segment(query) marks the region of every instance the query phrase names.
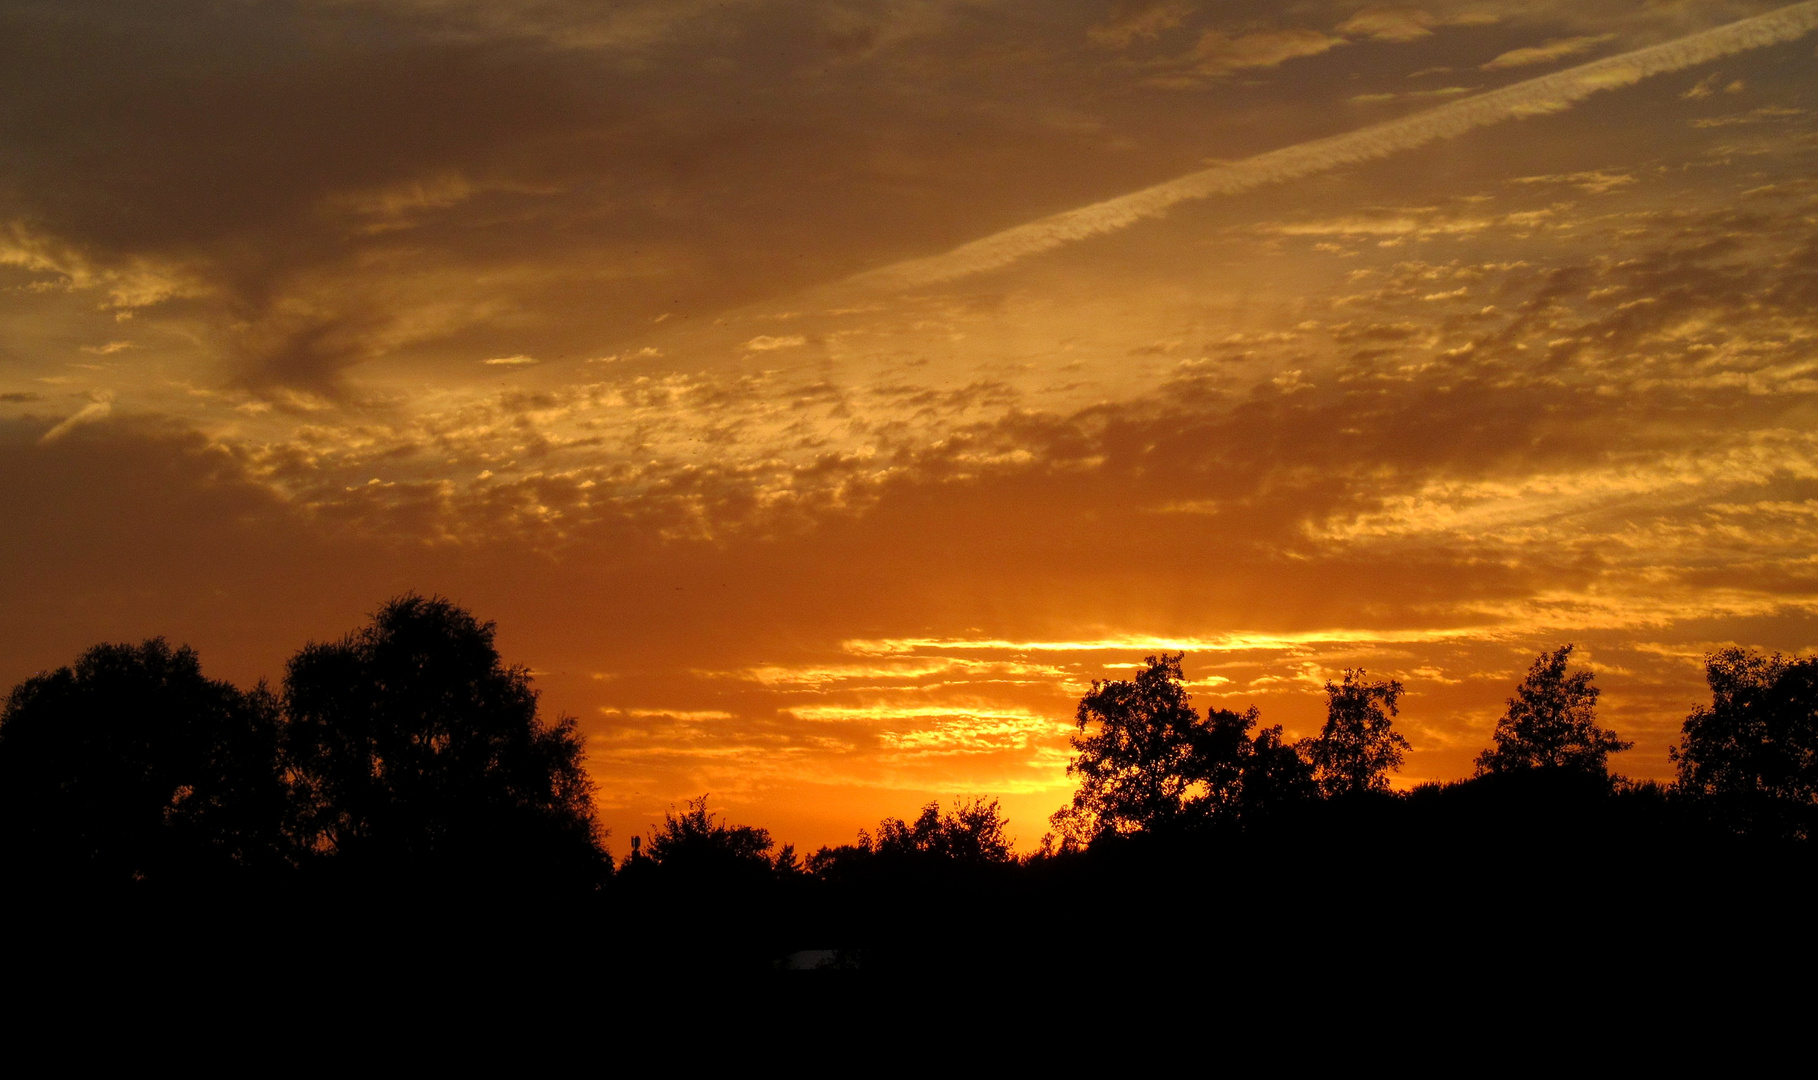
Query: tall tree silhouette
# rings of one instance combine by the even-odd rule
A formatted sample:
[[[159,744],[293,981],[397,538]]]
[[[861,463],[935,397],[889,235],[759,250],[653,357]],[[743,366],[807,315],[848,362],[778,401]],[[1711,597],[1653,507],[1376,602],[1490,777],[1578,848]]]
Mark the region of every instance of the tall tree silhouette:
[[[1592,684],[1593,674],[1589,670],[1567,671],[1574,645],[1568,644],[1538,657],[1511,699],[1494,732],[1495,747],[1481,753],[1476,762],[1480,774],[1512,773],[1533,770],[1560,770],[1601,778],[1608,776],[1608,756],[1633,746],[1595,723],[1595,707],[1600,691]]]
[[[1388,790],[1387,772],[1399,770],[1409,746],[1405,738],[1393,730],[1393,717],[1398,715],[1398,701],[1404,690],[1396,680],[1367,680],[1364,669],[1345,669],[1340,683],[1327,682],[1328,716],[1319,736],[1310,742],[1308,749],[1321,790],[1330,797]]]
[[[285,753],[297,787],[304,825],[313,847],[370,871],[465,873],[477,879],[498,877],[503,866],[534,877],[584,879],[605,866],[574,721],[564,717],[551,726],[538,721],[536,693],[524,668],[504,666],[494,646],[494,627],[445,600],[411,594],[387,602],[366,626],[338,642],[309,644],[290,661],[285,681]]]
[[[1749,830],[1810,838],[1818,827],[1818,657],[1792,658],[1729,647],[1706,657],[1706,672],[1713,699],[1709,707],[1698,706],[1684,722],[1680,745],[1668,753],[1677,766],[1680,791],[1715,805],[1733,825]]]
[[[139,645],[103,644],[85,651],[74,665],[32,677],[12,689],[0,714],[0,829],[16,867],[22,862],[88,881],[172,880],[232,868],[276,867],[286,864],[286,791],[278,766],[279,713],[276,700],[262,685],[249,693],[202,675],[197,654],[187,647],[173,650],[161,637]]]
[[[1310,793],[1310,772],[1293,747],[1283,744],[1279,726],[1249,735],[1260,715],[1254,707],[1243,713],[1212,709],[1202,720],[1184,688],[1181,668],[1184,652],[1146,657],[1147,668],[1130,681],[1096,681],[1079,703],[1069,772],[1082,782],[1070,805],[1051,819],[1064,836],[1080,842],[1103,836],[1238,821],[1247,811]]]

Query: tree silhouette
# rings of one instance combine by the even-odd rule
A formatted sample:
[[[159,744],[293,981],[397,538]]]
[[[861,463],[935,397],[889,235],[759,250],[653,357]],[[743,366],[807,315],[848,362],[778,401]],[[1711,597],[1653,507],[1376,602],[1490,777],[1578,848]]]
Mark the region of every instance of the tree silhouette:
[[[707,810],[707,794],[688,801],[683,813],[666,812],[662,825],[653,828],[638,860],[674,873],[705,876],[749,874],[788,873],[797,869],[793,845],[785,845],[773,855],[776,845],[767,829],[727,824]]]
[[[1697,707],[1683,724],[1681,744],[1668,753],[1677,766],[1681,792],[1716,804],[1735,826],[1753,831],[1780,832],[1809,839],[1818,823],[1818,657],[1800,659],[1730,647],[1706,656],[1706,672],[1713,698],[1710,707]]]
[[[1399,769],[1410,744],[1392,728],[1403,686],[1396,680],[1368,681],[1364,669],[1345,669],[1340,683],[1327,682],[1328,716],[1319,736],[1307,747],[1320,789],[1329,797],[1388,790],[1387,772]]]
[[[202,676],[197,653],[186,647],[174,650],[160,637],[139,645],[103,644],[85,651],[74,665],[32,677],[11,690],[0,713],[0,827],[14,860],[58,867],[58,872],[98,881],[161,880],[202,872],[286,865],[286,791],[278,766],[279,711],[276,700],[262,685],[250,693]]]
[[[1182,685],[1181,653],[1146,657],[1147,668],[1130,681],[1095,681],[1078,706],[1069,772],[1082,780],[1071,804],[1051,819],[1064,837],[1081,843],[1098,837],[1238,821],[1248,812],[1311,794],[1310,771],[1294,748],[1282,743],[1280,726],[1249,735],[1261,714],[1253,707],[1242,713],[1211,709],[1202,720]]]
[[[494,646],[494,628],[446,600],[410,594],[387,602],[366,626],[338,642],[309,644],[290,661],[285,682],[285,755],[297,788],[305,834],[314,848],[374,870],[457,872],[479,879],[500,876],[502,868],[533,877],[585,880],[605,864],[573,719],[545,726],[537,717],[537,696],[524,669],[504,666]]]
[[[1184,652],[1146,657],[1147,667],[1132,680],[1094,680],[1090,691],[1080,700],[1076,714],[1077,731],[1070,739],[1075,754],[1066,771],[1081,778],[1070,807],[1054,815],[1061,832],[1085,837],[1157,829],[1182,817],[1193,784],[1200,719],[1182,685],[1181,662]]]
[[[1277,725],[1258,730],[1242,750],[1242,763],[1237,808],[1240,817],[1248,822],[1283,808],[1312,800],[1319,794],[1313,765],[1303,753],[1301,745],[1283,742],[1283,727]],[[1253,706],[1243,714],[1225,713],[1243,722],[1243,732],[1248,733],[1258,719],[1259,711]]]
[[[1494,732],[1495,747],[1481,753],[1476,762],[1479,774],[1500,774],[1539,770],[1562,770],[1601,778],[1608,777],[1608,754],[1628,749],[1633,745],[1595,724],[1595,705],[1600,692],[1593,684],[1590,670],[1566,671],[1573,645],[1568,644],[1538,657],[1511,699]]]
[[[927,803],[913,824],[897,818],[887,818],[880,822],[877,835],[872,839],[861,833],[861,846],[869,846],[882,856],[927,857],[970,865],[1003,864],[1015,861],[1005,832],[1008,822],[1003,818],[998,800],[974,800],[957,804],[953,810],[943,815],[938,802]]]
[[[878,874],[912,877],[1017,865],[1007,834],[1008,821],[1003,817],[999,800],[976,799],[956,802],[953,809],[943,814],[938,800],[925,805],[914,822],[888,816],[880,821],[875,834],[861,829],[856,844],[823,847],[808,856],[805,870],[824,881],[840,881]]]

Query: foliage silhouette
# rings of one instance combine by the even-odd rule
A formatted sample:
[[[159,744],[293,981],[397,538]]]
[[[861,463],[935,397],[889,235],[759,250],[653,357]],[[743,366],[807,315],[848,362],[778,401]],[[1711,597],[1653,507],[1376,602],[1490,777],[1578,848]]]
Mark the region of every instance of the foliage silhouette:
[[[679,814],[666,811],[662,825],[653,827],[648,842],[628,862],[628,867],[643,863],[672,872],[691,875],[792,873],[799,869],[792,844],[778,849],[767,829],[727,824],[707,809],[707,794],[687,802],[687,808]]]
[[[1242,713],[1211,709],[1202,720],[1184,689],[1180,653],[1146,657],[1147,668],[1130,681],[1095,681],[1078,706],[1069,774],[1080,776],[1080,787],[1069,805],[1051,819],[1065,838],[1081,844],[1105,837],[1240,821],[1245,815],[1312,795],[1311,772],[1294,747],[1283,744],[1280,726],[1249,735],[1260,715],[1255,706]]]
[[[372,872],[451,873],[483,878],[512,874],[585,883],[607,868],[573,719],[545,726],[537,717],[537,696],[524,669],[503,665],[494,645],[494,628],[446,600],[409,594],[386,603],[366,626],[338,642],[309,644],[290,661],[285,681],[285,759],[293,777],[304,838],[311,848]]]
[[[1063,833],[1085,838],[1163,828],[1185,815],[1193,793],[1202,723],[1182,685],[1181,653],[1146,657],[1147,667],[1132,680],[1094,680],[1090,691],[1080,701],[1076,714],[1077,731],[1070,739],[1075,754],[1066,771],[1081,781],[1070,807],[1056,815],[1055,823]]]
[[[766,968],[785,949],[792,928],[804,915],[798,891],[809,879],[802,874],[792,846],[778,846],[766,829],[729,823],[708,808],[708,795],[689,800],[679,813],[672,808],[619,868],[614,891],[622,904],[619,915],[639,927],[639,933],[626,943],[621,957],[636,964],[680,967],[691,970],[754,970]]]
[[[1014,861],[998,800],[974,800],[960,804],[943,816],[937,801],[926,804],[913,825],[895,817],[881,820],[873,845],[875,851],[884,856],[924,856],[966,864],[1006,864]]]
[[[1668,752],[1677,767],[1680,791],[1718,810],[1733,828],[1810,839],[1818,819],[1818,657],[1799,659],[1729,647],[1706,657],[1706,672],[1713,698],[1711,706],[1696,708],[1683,724],[1681,744]]]
[[[805,867],[808,872],[827,879],[855,872],[855,867],[872,863],[976,868],[1013,865],[1017,861],[1007,834],[1008,823],[1002,814],[999,801],[976,799],[956,803],[953,809],[943,814],[938,801],[927,803],[913,822],[887,817],[880,821],[875,834],[861,830],[856,844],[822,848],[808,856]]]
[[[0,827],[12,860],[102,883],[168,879],[237,869],[276,869],[287,864],[285,787],[278,766],[279,711],[276,700],[263,685],[248,693],[202,675],[197,654],[187,647],[172,650],[161,637],[138,645],[106,644],[87,649],[74,665],[30,678],[12,689],[0,714]]]
[[[1314,769],[1298,744],[1284,743],[1281,725],[1258,729],[1253,737],[1248,735],[1260,719],[1260,711],[1253,705],[1243,713],[1208,710],[1207,722],[1217,733],[1210,756],[1213,761],[1228,763],[1234,758],[1238,761],[1236,798],[1227,798],[1221,808],[1235,810],[1239,819],[1251,824],[1264,816],[1318,797]]]
[[[1538,769],[1570,771],[1607,779],[1609,754],[1629,749],[1633,744],[1622,740],[1613,732],[1595,725],[1595,707],[1599,693],[1590,670],[1566,671],[1573,645],[1568,644],[1538,657],[1511,699],[1494,732],[1495,747],[1484,751],[1475,761],[1479,774],[1501,774]]]
[[[1345,669],[1340,683],[1327,682],[1328,716],[1319,736],[1310,742],[1308,751],[1321,792],[1330,797],[1388,791],[1387,772],[1399,770],[1410,744],[1392,726],[1404,687],[1396,680],[1368,681],[1364,669]]]
[[[1352,671],[1328,687],[1328,721],[1320,739],[1291,746],[1251,710],[1196,712],[1185,692],[1180,653],[1158,656],[1128,682],[1097,682],[1081,701],[1074,744],[1081,796],[1060,816],[1080,832],[1019,861],[999,802],[933,803],[799,862],[764,829],[725,822],[702,797],[668,813],[605,889],[606,872],[572,724],[542,725],[527,674],[500,662],[489,627],[446,601],[401,596],[345,641],[307,647],[291,662],[285,700],[202,678],[195,654],[157,642],[90,649],[73,667],[25,680],[0,710],[0,834],[11,882],[64,881],[84,895],[129,895],[128,920],[97,920],[57,894],[31,924],[42,941],[72,941],[97,924],[132,927],[118,938],[174,942],[149,971],[194,964],[194,942],[216,936],[222,956],[310,955],[320,971],[477,971],[491,956],[521,957],[512,986],[570,976],[577,963],[630,973],[769,973],[809,954],[881,972],[1049,972],[1058,980],[1216,969],[1224,984],[1250,994],[1271,971],[1293,979],[1329,959],[1331,936],[1280,929],[1328,924],[1334,910],[1419,911],[1408,924],[1379,923],[1409,949],[1406,966],[1430,971],[1457,958],[1417,942],[1482,941],[1482,912],[1495,909],[1503,943],[1473,955],[1477,963],[1571,963],[1597,911],[1621,911],[1635,941],[1669,941],[1672,963],[1746,948],[1779,958],[1818,878],[1809,838],[1818,791],[1818,662],[1728,650],[1707,659],[1714,700],[1686,720],[1677,787],[1611,781],[1601,767],[1615,737],[1594,727],[1590,678],[1567,670],[1568,649],[1544,653],[1512,700],[1508,725],[1486,760],[1511,762],[1468,780],[1371,798],[1319,798],[1382,790],[1407,745],[1391,728],[1402,687]],[[548,910],[630,931],[549,947]],[[253,905],[221,882],[278,882]],[[104,887],[138,880],[202,886],[184,891]],[[496,917],[514,899],[533,900],[518,919]],[[1193,903],[1193,929],[1172,916],[1186,897]],[[1105,914],[1117,918],[1115,936],[1088,927]]]

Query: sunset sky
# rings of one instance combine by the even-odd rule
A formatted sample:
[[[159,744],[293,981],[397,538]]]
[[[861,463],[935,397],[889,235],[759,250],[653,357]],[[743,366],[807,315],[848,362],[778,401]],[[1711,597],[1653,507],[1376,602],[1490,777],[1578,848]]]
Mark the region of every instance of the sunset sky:
[[[70,661],[88,644],[161,635],[196,646],[211,676],[277,683],[296,647],[343,634],[401,591],[441,594],[498,623],[501,652],[533,670],[546,712],[579,718],[613,851],[689,796],[810,849],[937,798],[1000,797],[1025,851],[1072,790],[1064,771],[1074,704],[1093,678],[1123,677],[1150,652],[1181,648],[1197,705],[1260,710],[1298,736],[1318,731],[1326,679],[1357,665],[1406,685],[1399,726],[1414,747],[1397,784],[1464,777],[1537,652],[1572,641],[1601,686],[1600,721],[1636,743],[1611,763],[1630,777],[1662,777],[1710,649],[1731,643],[1791,652],[1818,642],[1818,6],[1723,0],[1433,0],[1414,6],[1341,2],[886,0],[0,0],[0,685]]]

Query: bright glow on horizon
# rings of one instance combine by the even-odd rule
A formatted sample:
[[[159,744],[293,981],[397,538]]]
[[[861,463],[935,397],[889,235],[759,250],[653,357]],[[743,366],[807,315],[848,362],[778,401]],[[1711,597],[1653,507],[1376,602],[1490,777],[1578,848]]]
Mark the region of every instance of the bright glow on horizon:
[[[1397,631],[1332,630],[1289,634],[1237,634],[1208,637],[1176,637],[1129,635],[1074,641],[1015,641],[998,639],[924,638],[843,641],[840,647],[854,655],[885,656],[913,653],[923,649],[965,651],[1028,653],[1104,652],[1129,654],[1145,652],[1232,652],[1297,650],[1307,646],[1434,642],[1468,638],[1479,639],[1495,635],[1481,630],[1437,630]]]

